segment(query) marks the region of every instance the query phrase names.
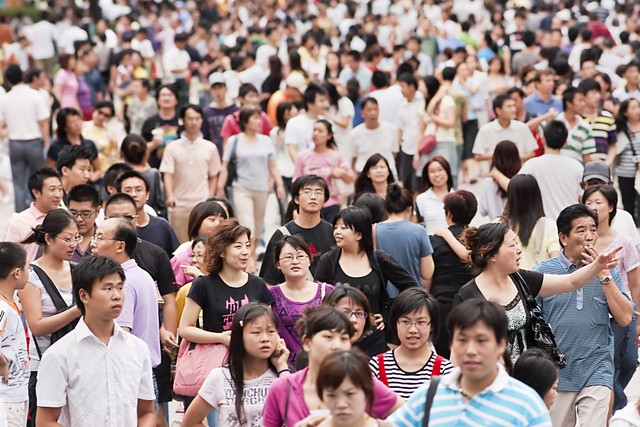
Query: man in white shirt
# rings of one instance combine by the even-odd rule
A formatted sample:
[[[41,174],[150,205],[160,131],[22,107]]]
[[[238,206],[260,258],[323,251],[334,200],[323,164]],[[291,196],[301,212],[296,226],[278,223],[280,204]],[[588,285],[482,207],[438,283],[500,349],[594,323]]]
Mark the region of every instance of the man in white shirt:
[[[627,84],[619,85],[613,92],[611,96],[621,103],[628,99],[634,98],[636,99],[640,98],[640,63],[634,60],[629,62],[624,68],[622,76]]]
[[[312,138],[313,127],[316,121],[322,118],[329,108],[329,101],[327,92],[321,87],[311,83],[306,89],[303,95],[303,100],[305,111],[287,122],[284,136],[287,149],[294,164],[299,152],[312,147]]]
[[[184,33],[180,33],[175,35],[173,47],[169,49],[163,54],[162,61],[164,72],[164,83],[174,83],[178,91],[178,107],[185,105],[188,101],[188,89],[187,80],[189,76],[191,59],[186,49],[188,38],[188,34]]]
[[[353,129],[351,133],[352,165],[354,171],[360,173],[369,157],[377,153],[381,154],[387,161],[391,169],[390,171],[394,176],[398,176],[395,165],[395,156],[398,151],[397,128],[390,124],[379,120],[379,105],[377,100],[371,96],[363,100],[361,106],[361,112],[364,122]]]
[[[369,96],[374,98],[378,101],[379,115],[379,120],[395,126],[400,108],[404,100],[400,86],[398,85],[389,86],[390,79],[388,73],[377,69],[372,76],[372,83],[377,89],[371,92]]]
[[[350,50],[346,55],[346,65],[340,73],[339,76],[339,82],[346,87],[347,84],[350,79],[354,78],[358,81],[360,88],[360,93],[364,94],[369,92],[371,85],[372,72],[361,62],[361,54],[356,50]]]
[[[405,187],[416,194],[420,189],[413,160],[417,149],[419,121],[420,115],[424,113],[425,107],[425,101],[423,97],[418,95],[418,83],[415,77],[410,73],[407,72],[400,75],[398,79],[399,84],[405,99],[400,109],[397,122],[398,134],[398,139],[400,147],[397,159],[398,180],[402,182]]]
[[[45,10],[40,13],[40,20],[34,24],[24,29],[25,33],[31,42],[31,55],[35,62],[36,67],[43,69],[49,77],[53,77],[53,70],[55,63],[55,45],[57,37],[57,30],[55,26],[50,20],[50,16],[49,12]]]
[[[75,47],[74,42],[84,40],[89,40],[88,33],[77,25],[83,17],[83,11],[80,9],[76,9],[71,17],[71,25],[62,31],[58,40],[58,46],[60,51],[72,55],[75,53]]]
[[[82,260],[73,272],[73,285],[74,299],[83,316],[74,330],[52,345],[43,356],[40,365],[36,390],[38,405],[36,424],[43,425],[92,426],[98,419],[101,425],[116,426],[155,426],[154,402],[155,398],[149,349],[142,340],[120,328],[114,320],[120,315],[124,302],[124,272],[120,265],[106,257],[92,256]]]
[[[29,67],[29,57],[28,48],[30,44],[30,40],[24,36],[19,36],[15,42],[10,44],[5,44],[4,49],[4,57],[6,62],[9,63],[18,64],[23,72],[27,71]]]
[[[278,47],[281,36],[281,32],[278,26],[268,26],[265,31],[267,42],[256,49],[256,56],[255,60],[256,64],[263,68],[265,70],[269,70],[269,58],[278,54]]]
[[[256,55],[250,52],[245,55],[243,66],[243,71],[239,72],[238,77],[239,81],[243,84],[250,83],[261,93],[262,85],[268,74],[268,68],[264,68],[256,63]]]

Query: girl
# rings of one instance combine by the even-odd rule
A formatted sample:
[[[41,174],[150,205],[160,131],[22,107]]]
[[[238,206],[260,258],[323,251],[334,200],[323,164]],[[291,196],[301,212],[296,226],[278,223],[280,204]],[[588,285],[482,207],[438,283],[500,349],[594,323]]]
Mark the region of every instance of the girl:
[[[543,350],[536,348],[531,348],[524,352],[512,368],[512,376],[535,390],[543,400],[548,409],[550,409],[557,395],[558,375],[558,369],[554,362]]]
[[[429,235],[433,235],[438,228],[446,228],[446,220],[444,214],[442,199],[453,189],[453,179],[449,163],[443,156],[436,156],[427,161],[422,172],[422,181],[425,191],[416,197],[416,208],[420,221],[424,221],[425,226]]]
[[[636,210],[636,205],[638,194],[634,187],[635,179],[638,168],[638,157],[640,154],[640,100],[633,98],[621,102],[616,122],[616,126],[618,138],[616,149],[618,155],[615,173],[618,177],[618,182],[623,205],[625,210],[633,215],[636,224],[639,223],[640,214]]]
[[[378,194],[382,198],[386,197],[388,185],[394,182],[394,177],[388,162],[386,158],[380,154],[373,154],[366,162],[361,172],[358,176],[355,182],[355,193],[354,200],[358,200],[359,196],[365,193],[373,193]]]
[[[483,180],[482,184],[480,200],[480,214],[484,216],[488,216],[491,220],[502,215],[506,202],[507,192],[499,186],[493,178],[489,176]],[[490,170],[496,169],[502,174],[510,179],[517,174],[521,167],[521,159],[517,147],[513,142],[505,140],[501,142],[496,146],[491,163]]]
[[[283,340],[279,338],[277,331],[277,320],[268,306],[256,303],[249,303],[238,310],[232,324],[227,366],[213,369],[206,378],[198,394],[186,412],[182,421],[183,427],[204,426],[203,420],[212,409],[218,410],[218,425],[233,427],[261,425],[262,407],[269,388],[278,376],[285,376],[290,374],[286,363],[289,353]]]
[[[183,311],[186,299],[192,284],[192,281],[199,277],[204,275],[206,270],[204,262],[206,254],[206,240],[202,235],[194,239],[191,244],[191,253],[189,257],[189,265],[181,265],[181,268],[185,276],[192,279],[180,287],[176,296],[176,300],[177,318],[180,319]]]
[[[399,341],[401,345],[370,360],[370,366],[372,373],[379,379],[404,399],[408,399],[411,394],[434,375],[438,376],[448,374],[453,368],[450,362],[432,351],[431,344],[436,339],[440,321],[438,303],[421,288],[413,288],[405,291],[396,298],[392,306],[390,318],[390,328]]]

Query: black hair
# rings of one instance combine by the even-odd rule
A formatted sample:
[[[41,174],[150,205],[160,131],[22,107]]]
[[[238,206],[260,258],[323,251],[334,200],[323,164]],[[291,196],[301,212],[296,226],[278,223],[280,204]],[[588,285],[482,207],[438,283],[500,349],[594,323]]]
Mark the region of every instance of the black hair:
[[[340,95],[337,90],[336,86],[330,82],[326,81],[322,86],[325,90],[327,93],[329,99],[330,105],[331,105],[337,108],[338,106],[338,102],[340,99]]]
[[[81,114],[77,109],[73,108],[61,108],[58,112],[56,117],[57,129],[56,133],[58,140],[63,140],[67,138],[67,133],[66,128],[67,122],[69,117],[76,116],[82,118]]]
[[[325,195],[324,200],[328,200],[330,197],[330,191],[328,186],[325,180],[321,177],[317,175],[310,174],[308,175],[303,175],[299,177],[292,183],[291,193],[294,200],[300,193],[305,187],[313,185],[322,187]]]
[[[457,66],[456,68],[452,67],[445,67],[442,71],[442,78],[444,81],[448,81],[450,82],[454,80],[457,73]],[[464,62],[463,62],[458,65],[463,64],[464,64]]]
[[[568,136],[568,130],[566,126],[562,121],[556,120],[551,120],[545,125],[543,131],[545,140],[547,146],[553,149],[561,149],[565,144],[567,140]]]
[[[512,100],[510,96],[506,94],[500,94],[493,100],[492,107],[493,111],[497,116],[497,109],[502,109],[505,102]]]
[[[389,316],[391,333],[395,340],[399,341],[397,329],[397,323],[400,318],[409,314],[417,312],[425,308],[428,311],[430,319],[430,329],[431,333],[429,339],[432,342],[436,342],[438,333],[440,326],[440,316],[439,303],[423,289],[418,287],[413,287],[403,291],[394,299]]]
[[[111,220],[118,221],[114,229],[114,238],[115,240],[124,242],[125,246],[125,251],[128,257],[132,257],[136,247],[137,243],[138,236],[135,228],[130,221],[123,218],[115,218]]]
[[[513,377],[535,390],[541,398],[544,398],[548,391],[551,389],[558,378],[558,367],[545,351],[541,349],[533,347],[521,354],[512,369],[511,373]]]
[[[126,162],[137,165],[143,164],[146,156],[147,145],[142,136],[133,133],[129,134],[123,139],[120,150],[122,156]]]
[[[632,97],[622,102],[619,107],[618,114],[616,118],[616,127],[618,134],[628,132],[628,120],[625,116],[629,107],[629,105],[633,102],[640,104],[640,100],[636,98]]]
[[[384,201],[384,205],[386,212],[390,214],[392,213],[396,214],[405,212],[409,208],[413,206],[413,200],[412,193],[405,188],[403,188],[397,183],[392,183],[387,186],[387,195]]]
[[[531,31],[525,31],[522,35],[522,41],[525,45],[526,47],[530,47],[534,45],[536,40],[536,38],[535,34]]]
[[[608,220],[608,224],[611,225],[617,213],[618,196],[617,192],[614,187],[606,184],[602,184],[589,187],[584,192],[582,198],[582,203],[586,204],[587,199],[595,192],[600,192],[604,197],[607,201],[608,205],[613,209],[609,214]]]
[[[451,213],[451,219],[454,224],[459,225],[467,226],[475,216],[478,206],[477,200],[474,194],[466,190],[459,190],[446,194],[443,200],[445,214],[447,213]]]
[[[134,170],[130,171],[127,171],[119,176],[116,182],[116,188],[118,192],[122,192],[122,184],[124,180],[132,178],[136,178],[142,180],[144,184],[146,192],[149,192],[149,184],[146,178],[140,173]]]
[[[110,205],[115,205],[130,204],[136,208],[136,204],[134,200],[130,195],[123,193],[116,193],[108,198],[105,203],[104,207],[105,215],[107,210]]]
[[[575,88],[569,87],[562,93],[562,101],[563,109],[566,110],[568,105],[568,103],[573,103],[575,99],[576,95],[581,94],[582,92]]]
[[[26,250],[18,243],[5,241],[0,243],[0,280],[6,279],[14,269],[18,268],[22,269],[26,266],[27,259]]]
[[[177,101],[179,98],[178,90],[177,90],[175,85],[173,84],[162,84],[158,89],[156,93],[156,101],[158,101],[160,94],[163,89],[169,90],[175,97]]]
[[[187,227],[189,238],[194,239],[199,235],[199,230],[204,220],[210,216],[219,216],[225,219],[230,218],[224,208],[216,201],[206,200],[208,201],[199,202],[191,211],[188,220],[188,227]]]
[[[307,340],[311,339],[317,334],[323,331],[333,331],[348,334],[351,338],[355,333],[355,329],[349,318],[343,313],[334,307],[326,306],[322,306],[315,308],[310,308],[306,310],[302,318],[297,321],[296,328],[300,336]]]
[[[427,161],[422,170],[422,180],[423,190],[427,190],[433,186],[429,178],[428,173],[428,169],[430,165],[434,163],[438,163],[444,170],[447,175],[447,187],[450,191],[453,187],[453,179],[449,162],[444,157],[440,155],[436,155]]]
[[[285,114],[291,111],[295,104],[290,102],[283,102],[278,105],[276,112],[276,121],[277,125],[282,132],[286,128]]]
[[[357,233],[361,233],[361,238],[359,241],[359,251],[369,253],[373,252],[372,221],[372,216],[370,211],[365,208],[354,206],[349,206],[338,213],[334,219],[333,225],[335,226],[340,219],[345,226]]]
[[[425,105],[428,105],[438,91],[440,87],[440,83],[436,77],[432,76],[426,76],[423,80],[427,90],[427,94],[425,100]]]
[[[352,383],[354,387],[361,390],[365,397],[367,414],[370,412],[375,398],[374,393],[374,385],[373,380],[369,366],[369,357],[358,349],[353,349],[348,351],[340,351],[328,354],[321,364],[316,381],[316,385],[317,393],[321,401],[325,399],[324,392],[330,393],[338,389],[347,378]]]
[[[487,268],[490,258],[497,254],[504,241],[505,236],[510,229],[507,223],[490,223],[484,224],[479,227],[470,227],[466,228],[462,236],[462,240],[465,246],[470,252],[471,263],[476,268],[480,270]]]
[[[304,107],[307,111],[310,104],[314,104],[318,95],[328,96],[326,90],[319,86],[315,84],[310,84],[304,92],[303,97],[303,101]]]
[[[519,87],[512,87],[506,91],[506,95],[510,96],[514,94],[518,94],[520,98],[524,99],[525,97],[526,99],[526,93]]]
[[[89,184],[82,184],[72,187],[67,196],[68,200],[67,206],[68,204],[73,201],[81,203],[84,202],[91,202],[91,205],[95,208],[100,205],[100,197],[98,192],[95,187]]]
[[[93,288],[97,281],[101,280],[107,276],[115,274],[119,275],[121,281],[125,280],[124,272],[121,266],[117,263],[109,258],[102,256],[91,256],[84,257],[72,271],[73,296],[76,304],[81,313],[85,315],[85,307],[80,297],[80,290],[84,290],[89,295],[91,295]]]
[[[38,68],[29,68],[24,74],[24,83],[29,84],[33,82],[43,71],[42,69]]]
[[[6,81],[13,86],[23,82],[24,77],[23,72],[20,67],[16,64],[10,64],[5,71],[4,76]]]
[[[241,131],[244,132],[246,131],[246,128],[250,118],[255,115],[261,116],[262,111],[259,107],[249,106],[245,106],[240,109],[238,117],[238,124]]]
[[[332,123],[325,119],[320,119],[315,122],[314,126],[314,128],[316,124],[320,124],[324,125],[330,136],[326,144],[327,144],[327,148],[335,150],[337,149],[337,144],[334,137],[333,128]]]
[[[238,95],[240,98],[244,98],[247,95],[251,93],[258,94],[258,91],[254,85],[250,83],[245,83],[239,86]]]
[[[374,97],[368,96],[361,101],[361,110],[365,108],[368,103],[375,104],[373,105],[379,106],[379,104],[377,100]]]
[[[69,145],[65,146],[60,150],[56,164],[56,168],[59,173],[61,173],[64,167],[72,169],[76,162],[76,161],[80,160],[85,159],[91,162],[93,156],[91,152],[85,147],[81,145]]]
[[[572,229],[574,220],[582,218],[593,218],[596,228],[598,224],[598,217],[597,213],[585,205],[581,204],[573,204],[563,209],[558,216],[556,222],[558,233],[568,237]],[[563,246],[561,242],[559,243]]]
[[[371,314],[372,310],[367,296],[360,290],[348,284],[338,284],[332,292],[326,294],[322,302],[322,306],[336,307],[343,299],[350,301],[355,305],[360,306],[367,313]],[[369,315],[365,319],[365,323],[363,331],[363,334],[371,329],[373,326]]]
[[[495,168],[508,178],[511,178],[515,176],[521,168],[522,164],[518,149],[514,142],[505,140],[497,144],[495,148],[490,167],[490,170]],[[499,187],[498,192],[503,198],[506,197],[506,191]]]
[[[235,214],[234,210],[233,205],[226,197],[214,196],[210,197],[205,201],[212,202],[216,202],[223,205],[228,217],[228,219],[235,218]]]
[[[32,228],[32,233],[20,243],[25,244],[29,244],[34,243],[40,246],[46,246],[46,238],[47,234],[52,239],[56,237],[67,227],[72,224],[76,224],[75,218],[65,209],[58,208],[48,212],[44,218],[42,224],[39,224]]]
[[[111,165],[104,174],[103,181],[104,186],[108,191],[108,187],[116,188],[116,183],[120,175],[128,171],[132,171],[133,169],[131,166],[125,163],[119,162]]]
[[[132,81],[137,81],[141,83],[142,87],[148,91],[150,91],[151,87],[151,85],[148,79],[144,78],[136,78]]]
[[[103,101],[98,101],[95,105],[94,110],[97,110],[103,108],[108,108],[110,111],[112,117],[115,113],[115,111],[113,103],[109,101]]]
[[[586,95],[589,91],[596,90],[599,92],[601,91],[601,85],[593,78],[588,78],[581,81],[578,86],[578,90],[584,94]]]
[[[386,72],[379,70],[377,70],[373,72],[372,76],[371,81],[374,87],[379,88],[383,88],[389,86],[389,80],[390,82],[389,74]]]
[[[512,177],[507,189],[507,199],[503,216],[506,221],[512,229],[516,232],[524,247],[528,246],[534,229],[538,220],[545,215],[541,193],[537,180],[532,175],[524,174],[519,174]]]
[[[375,166],[381,161],[384,161],[389,172],[387,179],[387,184],[393,183],[394,179],[392,171],[388,161],[385,157],[378,153],[377,153],[370,156],[365,163],[354,184],[355,195],[356,200],[361,194],[369,192],[375,192],[373,184],[371,180],[367,175],[370,169]]]
[[[203,117],[203,112],[202,107],[196,104],[188,104],[181,108],[179,117],[183,120],[185,119],[187,111],[189,110],[193,110],[194,111],[200,115],[200,117]]]
[[[496,303],[479,298],[474,298],[465,301],[453,308],[448,317],[448,327],[452,340],[456,331],[462,331],[472,327],[479,322],[483,322],[490,329],[494,332],[495,338],[498,343],[505,340],[507,336],[508,322],[504,308]]]
[[[411,73],[406,73],[406,72],[402,74],[397,79],[398,83],[403,82],[408,85],[413,86],[416,90],[418,87],[418,82],[414,75]]]
[[[353,206],[363,208],[369,211],[371,215],[372,224],[378,223],[383,221],[387,219],[387,215],[385,211],[385,200],[375,192],[367,192],[359,195],[353,204]]]
[[[311,251],[308,244],[301,236],[297,235],[287,235],[289,236],[284,236],[277,241],[274,248],[274,262],[277,266],[277,261],[279,260],[282,249],[287,244],[291,245],[294,249],[298,251],[302,251],[308,256],[310,261],[312,260],[312,256]]]
[[[60,181],[60,176],[58,172],[51,168],[43,168],[33,173],[29,177],[28,184],[28,188],[30,193],[34,199],[36,198],[34,192],[37,191],[42,194],[43,189],[44,181],[49,178],[56,178]]]

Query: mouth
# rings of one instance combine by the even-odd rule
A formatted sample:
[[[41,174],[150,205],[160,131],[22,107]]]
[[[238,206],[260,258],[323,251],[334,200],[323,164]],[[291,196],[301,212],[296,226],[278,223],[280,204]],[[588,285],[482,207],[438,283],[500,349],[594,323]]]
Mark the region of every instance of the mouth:
[[[272,352],[273,350],[273,348],[271,346],[267,345],[263,346],[261,346],[260,349],[261,352]]]
[[[114,311],[121,311],[122,309],[122,305],[118,304],[114,304],[116,305],[112,305],[111,309]]]

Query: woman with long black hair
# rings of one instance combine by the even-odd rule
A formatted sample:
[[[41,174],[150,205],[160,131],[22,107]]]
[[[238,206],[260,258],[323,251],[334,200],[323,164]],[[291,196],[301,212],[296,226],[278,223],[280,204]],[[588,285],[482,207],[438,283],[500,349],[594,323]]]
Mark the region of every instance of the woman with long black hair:
[[[636,204],[638,197],[638,193],[635,188],[635,179],[640,161],[640,100],[632,98],[621,103],[616,121],[616,126],[618,138],[616,150],[618,154],[617,161],[616,172],[623,206],[626,211],[632,214],[637,226],[640,222],[639,214],[636,211]]]
[[[355,190],[354,200],[357,200],[359,196],[365,193],[374,193],[385,199],[387,192],[387,186],[395,181],[389,164],[386,158],[380,154],[377,153],[370,156],[366,162],[361,172],[356,179],[354,186]]]
[[[483,180],[481,190],[479,201],[479,211],[481,215],[486,216],[493,219],[502,215],[507,199],[507,192],[499,186],[495,180],[490,175]],[[510,179],[516,175],[520,169],[522,164],[517,146],[511,141],[506,140],[501,142],[496,147],[492,159],[490,167],[490,172],[495,169],[503,175]]]

